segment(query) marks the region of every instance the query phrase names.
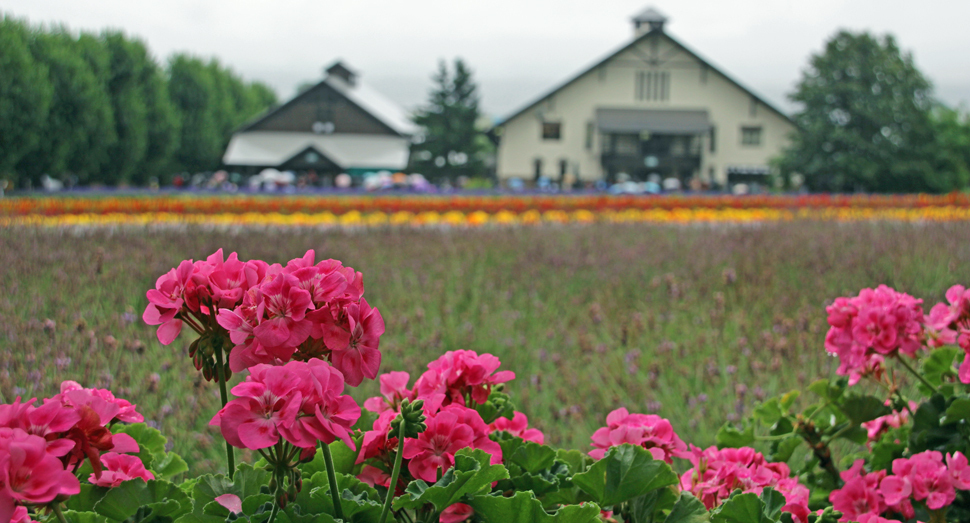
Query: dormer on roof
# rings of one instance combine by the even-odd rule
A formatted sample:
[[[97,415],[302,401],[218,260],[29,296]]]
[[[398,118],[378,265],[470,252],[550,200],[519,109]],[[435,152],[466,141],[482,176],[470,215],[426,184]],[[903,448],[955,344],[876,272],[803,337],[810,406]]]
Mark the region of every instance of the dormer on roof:
[[[656,30],[662,32],[666,22],[669,19],[653,7],[649,7],[632,18],[634,24],[635,34],[637,37],[647,32]]]
[[[346,66],[342,61],[339,60],[326,68],[325,71],[327,77],[336,77],[341,78],[344,82],[350,86],[355,86],[356,84],[358,74]]]

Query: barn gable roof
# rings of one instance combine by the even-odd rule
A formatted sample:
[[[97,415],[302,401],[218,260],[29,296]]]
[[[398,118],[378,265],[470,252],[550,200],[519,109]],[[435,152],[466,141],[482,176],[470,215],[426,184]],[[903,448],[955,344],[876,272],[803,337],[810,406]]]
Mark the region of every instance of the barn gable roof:
[[[550,97],[569,86],[584,76],[610,61],[619,55],[645,41],[649,38],[660,37],[666,37],[669,41],[713,71],[717,73],[742,90],[773,112],[795,125],[791,117],[779,109],[762,97],[736,80],[725,72],[661,29],[653,29],[639,36],[562,83],[500,121],[493,127],[500,127],[532,109]]]
[[[245,132],[274,116],[283,112],[309,96],[323,84],[337,93],[353,105],[376,119],[392,133],[402,136],[408,137],[417,133],[418,129],[404,109],[367,84],[361,81],[356,74],[349,78],[335,73],[339,70],[351,71],[339,61],[328,68],[329,74],[322,80],[310,88],[298,94],[283,104],[267,112],[240,128],[237,132]]]

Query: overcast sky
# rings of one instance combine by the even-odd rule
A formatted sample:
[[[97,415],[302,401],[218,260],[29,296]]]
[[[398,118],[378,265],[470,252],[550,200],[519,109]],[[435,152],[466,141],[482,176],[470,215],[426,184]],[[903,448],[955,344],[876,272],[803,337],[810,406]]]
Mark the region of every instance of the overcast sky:
[[[202,56],[215,56],[248,79],[266,81],[283,100],[292,96],[300,83],[321,78],[322,67],[339,58],[362,74],[363,79],[406,107],[414,108],[425,101],[438,60],[461,57],[470,65],[480,86],[483,110],[497,118],[516,110],[632,39],[631,17],[651,4],[671,18],[666,31],[747,86],[788,112],[792,107],[787,98],[812,53],[820,51],[825,40],[840,28],[895,34],[900,46],[914,55],[917,66],[935,84],[937,97],[950,104],[970,106],[970,0],[733,0],[658,0],[650,4],[641,0],[486,0],[343,0],[0,0],[0,11],[38,23],[64,23],[74,30],[120,29],[144,39],[160,62],[174,52],[185,51]]]

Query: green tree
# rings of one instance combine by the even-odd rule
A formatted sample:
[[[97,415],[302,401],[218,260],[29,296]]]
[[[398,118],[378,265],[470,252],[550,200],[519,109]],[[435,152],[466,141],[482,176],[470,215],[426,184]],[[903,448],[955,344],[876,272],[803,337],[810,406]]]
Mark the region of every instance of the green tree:
[[[472,72],[460,58],[454,60],[454,72],[450,73],[444,61],[439,62],[439,69],[433,77],[434,86],[430,93],[428,103],[414,118],[414,122],[423,129],[423,140],[412,148],[412,169],[434,177],[481,176],[485,174],[484,156],[486,139],[478,125],[480,116],[477,86],[472,77]]]
[[[200,59],[184,54],[172,56],[169,62],[169,94],[180,116],[181,122],[181,133],[180,146],[175,155],[176,161],[180,169],[192,172],[210,170],[218,166],[222,148],[222,132],[219,121],[219,106],[216,82],[206,64]]]
[[[112,185],[129,182],[138,168],[142,165],[149,143],[149,105],[146,99],[144,81],[151,76],[151,70],[157,67],[143,42],[136,39],[130,39],[120,32],[104,32],[102,37],[108,56],[107,86],[112,102],[117,140],[109,149],[108,154],[109,161],[105,164],[98,181]]]
[[[150,124],[147,131],[147,146],[140,166],[133,174],[131,182],[138,185],[143,185],[149,182],[152,177],[168,184],[175,173],[174,157],[179,148],[181,123],[180,117],[169,95],[169,85],[164,73],[160,68],[153,67],[144,71],[145,76],[142,80],[143,96],[147,104],[147,117]]]
[[[55,177],[68,173],[76,175],[79,181],[86,181],[91,173],[96,173],[107,158],[107,147],[114,135],[113,128],[114,123],[110,100],[104,87],[78,49],[78,41],[61,27],[49,32],[36,32],[31,40],[30,47],[35,60],[46,65],[49,81],[53,87],[53,96],[48,116],[42,122],[41,138],[32,150],[18,161],[17,171],[36,184],[45,173]]]
[[[41,141],[45,122],[49,112],[54,90],[49,79],[46,67],[34,59],[29,47],[31,37],[29,28],[21,21],[2,15],[0,19],[0,179],[11,178],[17,182],[13,167]]]
[[[777,163],[784,177],[800,172],[811,191],[848,191],[859,190],[883,192],[946,191],[954,188],[948,179],[938,177],[934,169],[935,150],[930,113],[932,104],[930,83],[917,69],[910,54],[901,52],[892,35],[878,38],[866,33],[841,31],[828,41],[823,52],[811,57],[809,64],[790,99],[802,106],[794,118],[800,129]]]

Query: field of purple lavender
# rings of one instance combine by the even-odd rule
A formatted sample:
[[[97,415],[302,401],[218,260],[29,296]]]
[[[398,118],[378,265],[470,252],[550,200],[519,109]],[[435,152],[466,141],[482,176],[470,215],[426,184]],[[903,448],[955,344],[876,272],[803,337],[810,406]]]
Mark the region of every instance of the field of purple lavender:
[[[670,226],[608,225],[472,230],[386,230],[320,233],[307,230],[163,231],[126,230],[0,229],[0,401],[53,394],[62,380],[73,379],[87,386],[107,387],[138,405],[148,421],[174,437],[175,447],[198,473],[215,469],[223,451],[217,433],[206,425],[219,405],[218,387],[201,379],[188,356],[188,337],[162,347],[140,317],[156,277],[186,258],[203,258],[220,247],[244,257],[284,262],[312,248],[322,257],[335,257],[364,273],[368,301],[380,309],[388,325],[381,343],[385,369],[405,369],[418,376],[422,364],[451,349],[469,349],[496,354],[518,378],[509,385],[520,408],[554,445],[588,450],[590,433],[602,424],[607,412],[621,406],[668,417],[681,437],[698,445],[710,445],[720,424],[744,416],[760,398],[803,386],[832,374],[835,366],[824,350],[826,300],[882,283],[936,303],[952,283],[970,284],[970,227],[961,224],[795,222],[752,226]],[[370,381],[351,393],[360,401],[378,392]]]

